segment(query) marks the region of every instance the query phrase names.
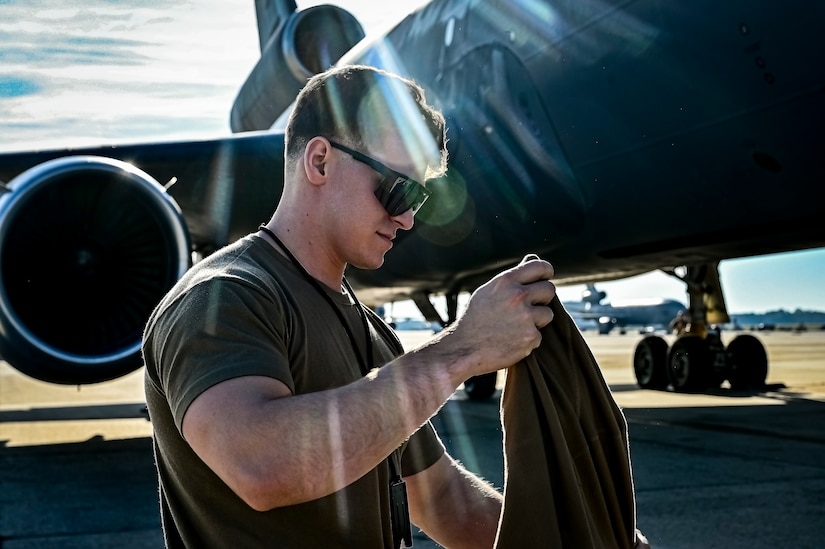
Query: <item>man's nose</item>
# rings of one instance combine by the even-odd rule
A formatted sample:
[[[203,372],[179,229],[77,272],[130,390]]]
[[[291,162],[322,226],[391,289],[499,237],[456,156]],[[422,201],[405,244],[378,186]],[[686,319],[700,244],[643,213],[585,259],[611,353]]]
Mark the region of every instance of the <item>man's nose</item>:
[[[414,214],[412,210],[413,209],[409,209],[399,215],[392,217],[400,226],[404,230],[409,230],[413,227],[414,223]]]

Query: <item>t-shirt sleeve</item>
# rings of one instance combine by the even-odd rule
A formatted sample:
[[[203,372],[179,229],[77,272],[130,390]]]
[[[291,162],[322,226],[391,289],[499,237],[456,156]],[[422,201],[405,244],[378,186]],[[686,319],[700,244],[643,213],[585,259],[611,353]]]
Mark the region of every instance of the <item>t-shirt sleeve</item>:
[[[183,417],[192,401],[209,388],[223,381],[240,377],[257,375],[275,378],[284,383],[294,394],[295,388],[287,357],[284,334],[286,323],[282,309],[262,292],[239,280],[215,279],[195,285],[174,305],[167,310],[156,329],[165,335],[162,350],[163,359],[158,363],[165,365],[160,377],[178,429],[181,433]]]
[[[409,439],[403,452],[401,462],[402,476],[410,476],[423,471],[431,466],[445,453],[445,449],[432,424],[428,421],[415,433]]]

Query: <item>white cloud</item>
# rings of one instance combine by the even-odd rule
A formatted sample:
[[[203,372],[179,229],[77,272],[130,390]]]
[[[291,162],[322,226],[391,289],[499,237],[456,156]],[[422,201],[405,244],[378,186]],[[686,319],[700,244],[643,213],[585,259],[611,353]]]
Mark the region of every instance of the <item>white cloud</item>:
[[[66,9],[63,2],[38,0],[31,2],[9,2],[0,7],[0,75],[0,98],[0,150],[14,150],[148,139],[197,138],[229,134],[228,114],[237,89],[255,63],[258,54],[253,2],[143,2],[139,6],[95,0],[76,2]]]

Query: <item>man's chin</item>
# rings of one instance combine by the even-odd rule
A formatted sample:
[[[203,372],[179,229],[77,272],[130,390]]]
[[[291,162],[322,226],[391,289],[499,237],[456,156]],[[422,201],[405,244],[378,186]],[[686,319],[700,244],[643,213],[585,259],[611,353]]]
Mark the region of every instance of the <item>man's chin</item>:
[[[350,263],[352,266],[362,270],[374,270],[379,268],[383,265],[384,261],[384,256],[382,255],[378,258],[367,260],[362,260],[357,263]]]

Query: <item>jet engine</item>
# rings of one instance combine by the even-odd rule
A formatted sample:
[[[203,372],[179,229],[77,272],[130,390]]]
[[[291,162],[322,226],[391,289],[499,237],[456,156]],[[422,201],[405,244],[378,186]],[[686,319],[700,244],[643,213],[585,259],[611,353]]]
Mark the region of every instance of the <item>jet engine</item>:
[[[230,124],[233,132],[269,129],[275,121],[293,101],[308,79],[330,67],[365,36],[362,25],[348,12],[334,5],[320,5],[289,14],[277,27],[269,40],[262,49],[261,57],[239,92],[231,111]]]
[[[95,383],[119,377],[142,366],[140,346],[143,328],[154,307],[191,264],[190,238],[179,207],[155,179],[132,165],[113,159],[91,156],[75,156],[50,160],[27,170],[0,189],[0,355],[12,365],[29,376],[52,383],[71,384]]]

